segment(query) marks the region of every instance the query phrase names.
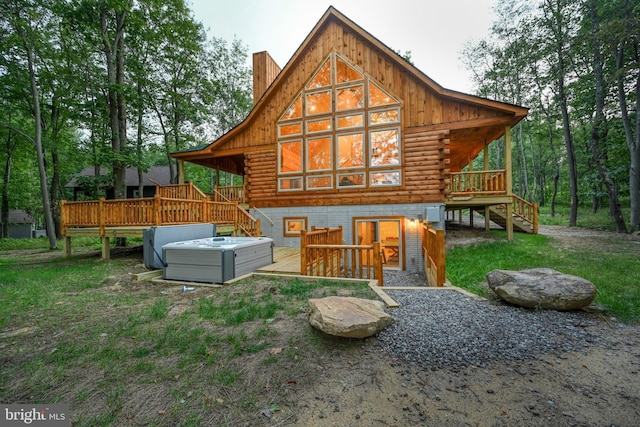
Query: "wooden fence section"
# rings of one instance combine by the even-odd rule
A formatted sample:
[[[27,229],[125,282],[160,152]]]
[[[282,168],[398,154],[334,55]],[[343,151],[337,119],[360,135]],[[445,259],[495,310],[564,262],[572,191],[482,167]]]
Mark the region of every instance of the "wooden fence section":
[[[502,195],[506,194],[506,172],[503,170],[484,170],[482,171],[472,171],[451,173],[450,196],[473,195]]]
[[[422,231],[422,247],[425,263],[425,273],[428,285],[433,286],[442,287],[446,281],[445,260],[445,235],[444,230],[436,230],[424,223]]]
[[[105,229],[111,227],[137,227],[199,223],[234,224],[236,229],[241,229],[249,236],[260,236],[260,221],[254,218],[246,211],[238,206],[238,202],[214,202],[206,198],[202,199],[198,198],[202,193],[198,191],[193,193],[196,199],[167,198],[161,196],[162,191],[152,198],[123,199],[73,202],[62,201],[61,205],[62,217],[62,234],[66,236],[68,228],[98,227],[100,236],[105,236]],[[182,190],[169,193],[177,196]]]
[[[342,227],[328,228],[314,229],[309,232],[301,230],[300,246],[301,274],[306,275],[329,277],[339,277],[363,279],[377,279],[379,287],[384,285],[381,250],[380,242],[376,242],[371,245],[342,245]]]

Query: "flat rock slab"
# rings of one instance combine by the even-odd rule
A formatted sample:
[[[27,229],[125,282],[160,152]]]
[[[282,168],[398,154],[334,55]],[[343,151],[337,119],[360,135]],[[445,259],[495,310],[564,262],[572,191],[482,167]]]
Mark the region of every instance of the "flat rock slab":
[[[547,268],[537,268],[518,271],[504,270],[494,270],[487,274],[488,285],[496,294],[506,301],[515,305],[530,308],[550,309],[563,311],[580,309],[591,304],[596,295],[596,289],[592,282],[580,277],[566,274]]]
[[[311,312],[308,320],[312,326],[330,335],[351,338],[365,338],[376,334],[394,322],[393,318],[384,311],[385,304],[380,301],[348,297],[333,296],[317,299],[310,299]]]

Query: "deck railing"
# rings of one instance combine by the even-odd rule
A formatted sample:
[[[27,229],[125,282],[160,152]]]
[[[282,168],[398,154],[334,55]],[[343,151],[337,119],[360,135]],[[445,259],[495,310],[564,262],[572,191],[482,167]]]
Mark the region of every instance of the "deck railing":
[[[379,287],[384,285],[381,250],[380,242],[376,242],[371,245],[342,245],[342,227],[337,228],[326,228],[314,229],[309,232],[302,230],[300,240],[301,249],[300,253],[301,265],[301,274],[328,277],[339,277],[363,279],[377,279]]]
[[[506,194],[506,170],[487,170],[485,171],[472,171],[451,173],[450,196],[480,195],[501,195]]]
[[[428,285],[433,286],[442,287],[446,281],[445,266],[445,239],[444,230],[437,230],[425,223],[422,229],[422,247],[425,263],[425,271]]]
[[[215,186],[213,196],[213,201],[221,201],[232,202],[245,203],[245,188],[243,184],[238,186]]]
[[[62,217],[62,234],[65,235],[68,227],[100,227],[100,235],[104,235],[105,227],[135,227],[169,225],[196,223],[233,224],[236,228],[240,228],[250,236],[260,236],[260,222],[243,209],[239,207],[237,202],[214,202],[205,197],[201,198],[202,193],[194,187],[184,186],[169,186],[173,189],[166,190],[164,186],[153,198],[144,198],[70,202],[62,201],[61,205]],[[175,196],[190,194],[195,198],[190,199],[162,197],[161,194],[170,194]]]
[[[192,183],[188,183],[186,184],[176,184],[163,186],[159,185],[156,186],[156,194],[163,198],[196,200],[205,200],[209,197]]]

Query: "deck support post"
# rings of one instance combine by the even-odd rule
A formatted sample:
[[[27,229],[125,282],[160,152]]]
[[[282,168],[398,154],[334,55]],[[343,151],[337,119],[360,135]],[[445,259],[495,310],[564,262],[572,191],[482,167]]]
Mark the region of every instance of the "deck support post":
[[[512,185],[513,181],[512,164],[512,159],[511,152],[512,148],[511,137],[511,126],[505,126],[505,170],[506,176],[505,187],[507,196],[513,198]],[[513,226],[512,201],[507,203],[505,211],[506,215],[507,239],[512,242],[513,238]]]
[[[65,235],[64,238],[64,256],[66,257],[70,257],[71,255],[71,237]]]
[[[489,204],[484,207],[485,214],[484,212],[485,224],[485,231],[488,232],[490,231],[490,214],[491,212]]]
[[[507,203],[505,213],[506,211],[506,223],[507,239],[508,241],[512,241],[514,237],[513,222],[513,218],[512,205],[511,203]]]
[[[110,238],[107,236],[102,235],[104,236],[101,236],[102,244],[102,260],[109,260],[110,258]]]

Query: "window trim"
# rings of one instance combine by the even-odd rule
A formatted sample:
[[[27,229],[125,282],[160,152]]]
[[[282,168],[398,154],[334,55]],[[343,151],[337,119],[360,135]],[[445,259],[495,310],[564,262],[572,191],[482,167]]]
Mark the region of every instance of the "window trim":
[[[306,183],[306,190],[308,191],[319,190],[323,190],[334,189],[334,185],[333,174],[323,174],[321,175],[307,175],[305,185]],[[329,178],[330,182],[329,186],[325,187],[313,187],[308,183],[312,179],[317,179],[320,178]]]
[[[305,144],[304,167],[303,173],[308,173],[310,174],[322,172],[329,172],[334,170],[333,139],[333,134],[322,134],[318,133],[310,136],[305,139]],[[329,159],[327,168],[315,169],[311,169],[309,163],[309,155],[311,151],[309,147],[309,140],[323,140],[328,139],[329,153]]]
[[[302,223],[301,230],[307,231],[308,217],[283,217],[283,237],[298,237],[301,235],[301,231],[289,231],[289,223],[298,222]]]

